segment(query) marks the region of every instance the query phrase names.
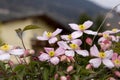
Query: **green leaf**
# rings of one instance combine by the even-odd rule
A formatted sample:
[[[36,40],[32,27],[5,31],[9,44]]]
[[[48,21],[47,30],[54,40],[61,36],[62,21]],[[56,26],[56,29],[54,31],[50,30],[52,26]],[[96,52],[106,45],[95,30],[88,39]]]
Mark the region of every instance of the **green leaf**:
[[[24,26],[26,27],[22,30],[25,31],[35,29],[41,28],[39,26],[33,25],[27,25],[29,26]]]
[[[15,30],[19,38],[22,39],[22,33],[23,33],[22,29],[19,28]]]
[[[47,68],[45,68],[43,72],[43,80],[49,80],[49,69]]]
[[[21,65],[17,65],[14,69],[14,71],[20,74],[23,74],[25,71],[25,65],[19,64]]]

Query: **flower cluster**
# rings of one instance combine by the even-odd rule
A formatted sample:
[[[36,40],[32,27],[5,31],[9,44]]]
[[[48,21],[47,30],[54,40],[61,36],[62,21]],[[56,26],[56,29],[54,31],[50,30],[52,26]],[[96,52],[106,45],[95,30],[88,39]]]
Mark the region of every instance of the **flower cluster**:
[[[48,41],[48,44],[52,45],[57,44],[55,47],[51,46],[45,46],[39,53],[35,53],[33,50],[27,49],[25,47],[23,42],[24,49],[6,44],[2,45],[0,48],[0,61],[5,62],[3,61],[8,61],[8,63],[9,67],[4,66],[6,68],[2,68],[2,64],[4,64],[0,62],[0,73],[4,76],[3,78],[3,79],[8,80],[55,80],[104,80],[116,80],[120,79],[120,70],[119,72],[120,66],[120,55],[114,50],[115,44],[113,43],[117,43],[119,44],[120,37],[117,35],[120,31],[119,29],[115,28],[111,30],[107,30],[103,32],[93,31],[88,29],[93,25],[93,22],[89,20],[82,23],[84,24],[78,25],[74,23],[70,23],[69,25],[73,30],[72,34],[67,34],[58,36],[62,31],[62,29],[57,29],[53,32],[49,32],[45,31],[42,36],[37,36],[37,39],[43,41]],[[30,26],[25,27],[27,28],[16,30],[18,34],[20,39],[22,40],[22,34],[25,30],[34,29],[36,29]],[[11,54],[15,56],[19,64],[15,65],[14,64],[10,59]],[[27,56],[31,57],[30,61],[26,63],[26,57],[29,57]],[[7,79],[5,76],[8,76]],[[20,73],[20,77],[18,76]],[[8,72],[8,73],[5,72],[9,71]],[[5,74],[2,73],[4,72]]]

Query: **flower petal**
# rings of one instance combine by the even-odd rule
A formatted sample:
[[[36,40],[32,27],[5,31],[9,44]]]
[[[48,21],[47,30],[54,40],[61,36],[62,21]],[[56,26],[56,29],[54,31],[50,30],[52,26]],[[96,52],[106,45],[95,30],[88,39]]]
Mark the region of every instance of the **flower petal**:
[[[57,35],[62,32],[62,29],[57,28],[52,34],[53,37]]]
[[[24,49],[14,49],[10,51],[10,54],[18,56],[22,55],[26,52],[25,51]]]
[[[95,44],[94,47],[93,45],[90,49],[90,52],[91,56],[95,56],[98,57],[99,52],[97,47],[96,46]]]
[[[5,53],[0,55],[0,60],[2,61],[6,60],[10,60],[10,54],[9,53]]]
[[[83,32],[79,31],[74,31],[71,35],[73,39],[75,39],[81,37],[83,34]]]
[[[38,57],[40,61],[45,61],[50,59],[50,56],[48,55],[49,54],[43,53]]]
[[[63,41],[60,41],[56,44],[60,45],[58,46],[61,47],[65,49],[71,49],[67,44],[67,43]]]
[[[90,30],[84,30],[84,33],[93,35],[97,35],[97,32]]]
[[[64,54],[65,53],[65,49],[64,49],[60,47],[58,48],[57,48],[55,52],[55,56],[59,56]]]
[[[72,50],[68,50],[70,51],[65,51],[65,55],[70,57],[74,57],[75,56],[75,52]]]
[[[89,56],[89,52],[86,50],[76,50],[77,54],[84,56],[84,57]]]
[[[37,36],[37,39],[40,40],[45,41],[43,40],[48,40],[48,38],[46,37],[41,36]]]
[[[94,68],[98,68],[99,67],[101,63],[101,59],[99,58],[94,58],[96,59],[92,59],[89,61],[90,65],[91,63]]]
[[[77,44],[79,47],[82,43],[83,42],[79,39],[76,39],[71,41],[73,44]]]
[[[54,43],[58,40],[56,37],[51,37],[53,38],[49,39],[48,43],[49,41],[49,44],[53,44]]]
[[[68,35],[61,35],[61,38],[64,40],[69,40]]]
[[[46,47],[44,48],[47,53],[51,52],[49,51],[54,51],[54,48],[50,48]]]
[[[74,30],[80,30],[78,25],[74,23],[70,23],[69,26]]]
[[[103,64],[109,68],[110,68],[114,67],[114,65],[111,60],[107,59],[103,59]]]
[[[87,29],[92,26],[93,22],[89,20],[87,21],[86,21],[82,24],[86,27],[84,28]]]
[[[113,50],[108,50],[110,51],[105,51],[106,55],[106,58],[110,59],[111,57],[112,59],[113,54]]]
[[[60,61],[58,57],[52,57],[50,60],[51,63],[55,65],[57,65],[59,62]]]

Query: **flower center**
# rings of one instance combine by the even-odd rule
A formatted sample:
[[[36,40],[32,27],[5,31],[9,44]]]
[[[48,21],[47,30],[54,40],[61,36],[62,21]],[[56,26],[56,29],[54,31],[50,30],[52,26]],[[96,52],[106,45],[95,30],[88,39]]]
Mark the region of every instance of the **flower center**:
[[[7,44],[4,45],[0,47],[1,50],[8,51],[10,48],[11,47]]]
[[[106,56],[107,55],[103,52],[100,52],[99,55],[100,58],[105,58]]]
[[[52,35],[52,33],[51,32],[47,32],[46,36],[50,38]]]
[[[114,59],[114,63],[118,65],[120,64],[120,60],[116,59],[115,61]]]
[[[109,34],[103,34],[104,39],[105,38],[108,38],[109,36]]]
[[[85,30],[85,26],[83,25],[79,25],[79,29],[81,30]]]
[[[117,32],[118,29],[115,28],[111,30],[114,32]]]
[[[70,47],[73,49],[77,49],[78,47],[78,45],[76,44],[70,44]]]
[[[55,52],[54,51],[50,51],[49,54],[49,56],[53,57],[55,54]]]
[[[72,39],[71,33],[69,36],[68,34],[68,39]]]

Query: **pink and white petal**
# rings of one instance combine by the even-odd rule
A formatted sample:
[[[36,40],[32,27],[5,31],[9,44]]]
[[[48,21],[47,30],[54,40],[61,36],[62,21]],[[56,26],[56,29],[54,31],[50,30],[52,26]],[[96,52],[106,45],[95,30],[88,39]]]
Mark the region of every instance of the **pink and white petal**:
[[[58,57],[52,57],[50,60],[50,61],[52,64],[57,65],[60,61]]]
[[[0,55],[6,53],[2,50],[0,50]]]
[[[70,23],[69,26],[74,30],[80,30],[78,25],[74,23]]]
[[[110,51],[105,51],[106,57],[108,59],[112,58],[113,54],[113,50],[108,50]]]
[[[43,40],[48,40],[48,38],[46,37],[41,36],[37,36],[37,39],[40,40],[45,41]]]
[[[113,61],[117,59],[118,55],[117,53],[113,53],[112,60]]]
[[[82,24],[85,26],[85,30],[86,29],[90,28],[93,24],[93,22],[89,20],[87,21],[86,21]]]
[[[58,39],[55,37],[53,37],[48,40],[49,44],[51,44],[55,43]]]
[[[71,49],[67,44],[67,43],[63,41],[60,41],[56,44],[60,45],[58,46],[61,47],[65,49]]]
[[[97,35],[97,32],[90,30],[84,30],[84,33],[93,35]]]
[[[83,34],[83,32],[79,31],[74,31],[71,35],[73,39],[75,39],[81,37]]]
[[[75,52],[72,50],[68,50],[70,51],[65,51],[65,55],[69,57],[74,57],[75,56]]]
[[[116,37],[114,36],[110,36],[112,40],[112,41],[116,41]]]
[[[5,53],[0,55],[0,60],[2,61],[6,60],[10,60],[10,54],[9,53]]]
[[[102,37],[98,39],[98,43],[100,43],[106,40],[104,37]]]
[[[48,54],[50,51],[54,51],[54,48],[50,48],[46,47],[44,49]]]
[[[101,59],[99,58],[95,58],[93,59],[92,59],[89,61],[90,65],[91,63],[94,68],[98,68],[99,67],[101,63]]]
[[[18,56],[22,55],[26,52],[25,51],[24,49],[14,49],[10,51],[9,50],[10,54]]]
[[[62,32],[62,29],[57,28],[52,34],[53,37],[57,35]]]
[[[89,56],[89,52],[86,50],[74,50],[78,53],[77,54],[84,56],[84,57]]]
[[[83,42],[79,39],[76,39],[71,41],[73,44],[77,44],[79,47],[82,43]]]
[[[38,57],[40,61],[45,61],[50,59],[50,56],[48,55],[49,54],[43,53]]]
[[[64,49],[60,47],[58,48],[57,48],[55,52],[55,56],[59,56],[64,54],[65,53],[65,49]]]
[[[93,45],[90,49],[90,52],[91,56],[95,56],[98,57],[99,52],[97,47],[96,46],[95,44],[94,47]]]
[[[61,35],[61,38],[64,40],[69,40],[68,35]]]
[[[104,65],[109,68],[113,68],[114,66],[114,65],[111,60],[107,59],[104,59],[102,60]]]

